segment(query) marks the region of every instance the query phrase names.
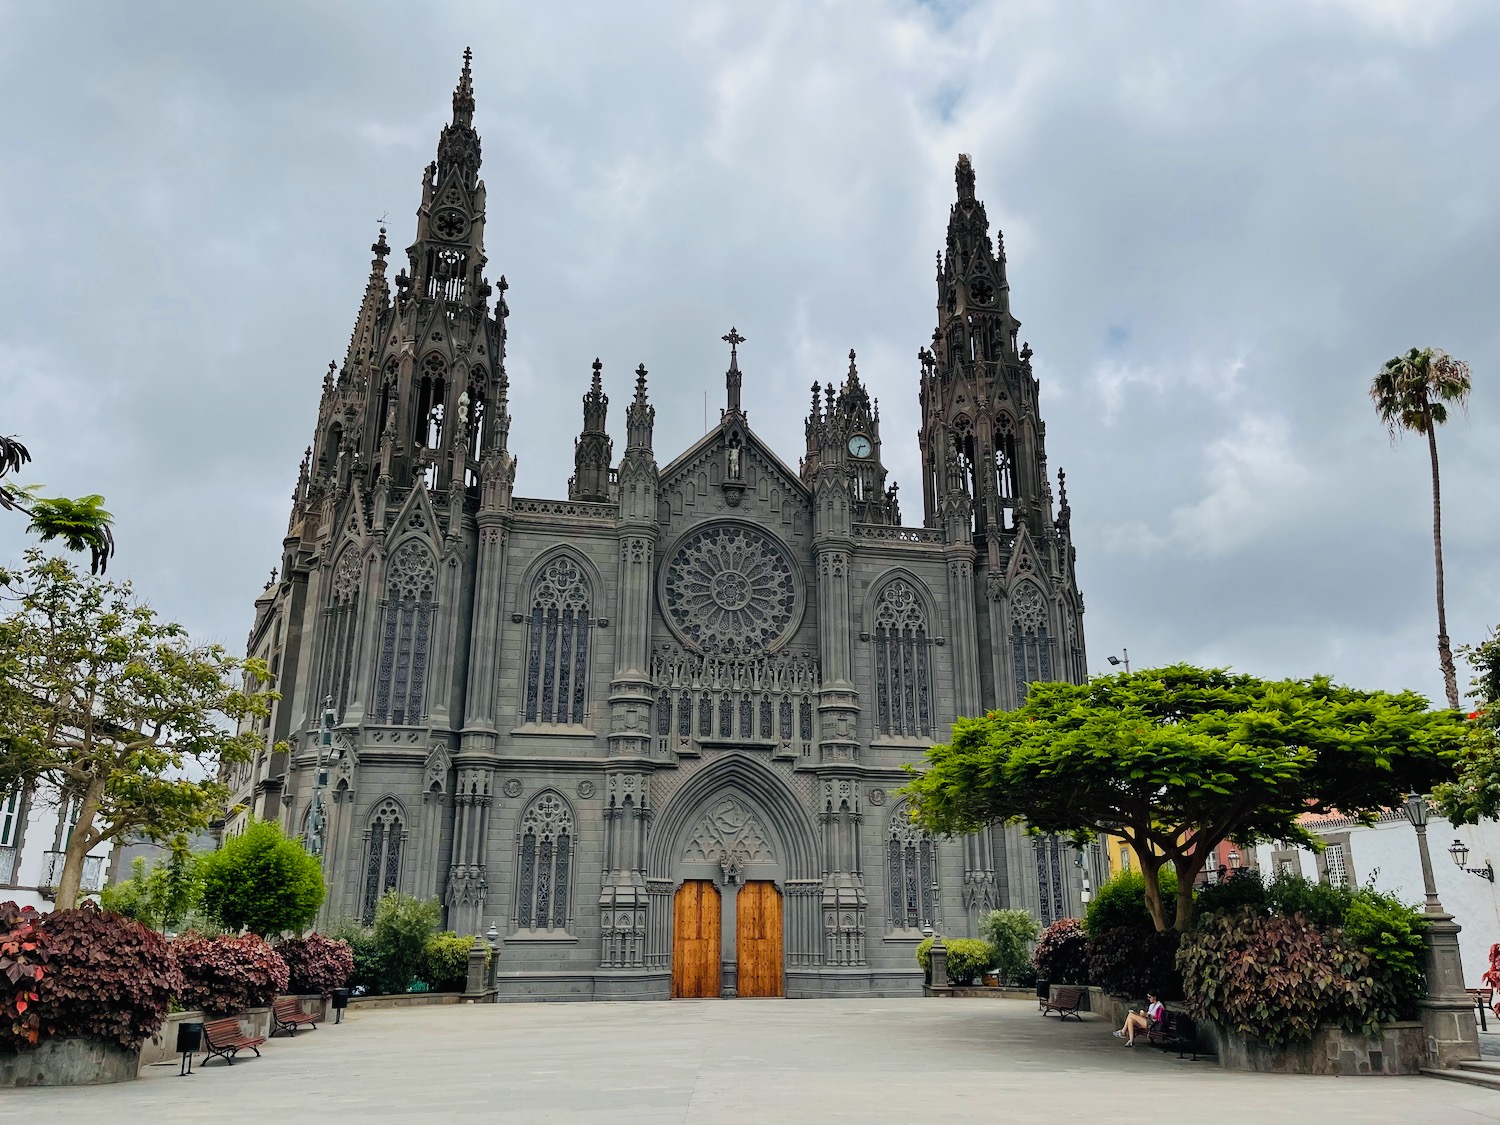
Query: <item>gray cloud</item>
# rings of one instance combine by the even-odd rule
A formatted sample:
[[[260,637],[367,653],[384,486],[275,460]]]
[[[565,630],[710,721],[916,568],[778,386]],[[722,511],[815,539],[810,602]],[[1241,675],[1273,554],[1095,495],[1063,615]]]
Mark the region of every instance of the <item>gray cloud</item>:
[[[1438,344],[1474,363],[1478,390],[1471,414],[1443,431],[1451,621],[1460,642],[1500,618],[1500,470],[1490,455],[1500,437],[1500,335],[1492,308],[1500,288],[1499,11],[1480,0],[1051,4],[990,4],[334,5],[0,5],[0,246],[0,429],[25,435],[50,488],[104,492],[120,519],[120,572],[197,633],[238,643],[277,548],[325,366],[346,347],[377,218],[388,211],[393,244],[404,247],[463,46],[472,43],[489,200],[491,271],[510,280],[514,436],[523,495],[562,492],[591,359],[602,357],[618,436],[632,368],[649,366],[663,461],[694,439],[722,397],[723,331],[743,331],[751,423],[794,463],[809,383],[838,378],[850,346],[882,406],[887,453],[917,521],[915,352],[933,329],[932,253],[941,245],[956,152],[972,151],[991,218],[1005,231],[1014,306],[1037,353],[1053,465],[1067,468],[1094,661],[1126,644],[1137,662],[1201,659],[1273,675],[1327,671],[1354,683],[1441,692],[1433,651],[1426,464],[1420,444],[1389,445],[1363,394],[1381,360],[1412,345]],[[14,557],[23,541],[16,520],[0,523],[0,556]]]

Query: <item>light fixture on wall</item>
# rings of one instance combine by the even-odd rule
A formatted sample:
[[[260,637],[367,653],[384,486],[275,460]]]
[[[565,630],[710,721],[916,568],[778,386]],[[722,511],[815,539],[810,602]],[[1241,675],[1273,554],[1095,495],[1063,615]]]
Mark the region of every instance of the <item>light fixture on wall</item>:
[[[1496,882],[1493,864],[1487,861],[1483,868],[1471,868],[1466,866],[1470,850],[1460,839],[1455,838],[1448,851],[1455,865],[1470,873],[1486,879],[1492,883]]]

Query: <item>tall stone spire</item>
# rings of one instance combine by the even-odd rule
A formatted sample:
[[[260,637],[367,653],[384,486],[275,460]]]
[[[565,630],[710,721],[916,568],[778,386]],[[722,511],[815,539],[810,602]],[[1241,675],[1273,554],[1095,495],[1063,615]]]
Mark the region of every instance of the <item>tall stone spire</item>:
[[[636,384],[634,397],[627,409],[627,450],[652,450],[655,409],[649,402],[647,395],[647,370],[643,362],[636,370]]]
[[[573,500],[605,503],[609,498],[609,472],[612,461],[612,443],[605,428],[609,397],[602,391],[602,363],[597,357],[592,366],[592,378],[590,390],[583,398],[583,430],[575,442],[575,473],[569,484],[569,498]]]

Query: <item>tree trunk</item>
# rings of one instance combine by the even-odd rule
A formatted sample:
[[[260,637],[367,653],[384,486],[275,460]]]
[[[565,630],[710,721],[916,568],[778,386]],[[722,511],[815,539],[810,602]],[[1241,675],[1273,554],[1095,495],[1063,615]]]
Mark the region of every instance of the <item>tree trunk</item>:
[[[1146,905],[1158,932],[1165,932],[1171,928],[1167,923],[1164,905],[1162,901],[1159,880],[1159,873],[1162,863],[1158,862],[1155,866],[1149,866],[1144,857],[1144,851],[1137,849],[1144,886]]]
[[[1435,425],[1429,413],[1427,422],[1432,478],[1433,530],[1436,582],[1436,596],[1438,619],[1438,653],[1449,707],[1458,711],[1461,706],[1446,620],[1444,576],[1441,525],[1441,505],[1439,463],[1436,441]]]
[[[104,781],[101,776],[91,780],[82,797],[79,814],[67,844],[62,872],[59,877],[55,900],[56,910],[65,910],[77,907],[84,861],[94,841],[94,820],[102,799]],[[66,817],[67,810],[64,802],[61,814]]]

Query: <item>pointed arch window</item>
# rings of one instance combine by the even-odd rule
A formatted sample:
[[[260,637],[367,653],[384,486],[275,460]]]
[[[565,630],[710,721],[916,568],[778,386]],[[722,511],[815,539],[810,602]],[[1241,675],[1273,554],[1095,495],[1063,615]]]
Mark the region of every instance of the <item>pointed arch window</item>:
[[[1056,835],[1037,836],[1034,841],[1039,899],[1039,913],[1044,927],[1066,916],[1065,899],[1063,886],[1062,843]]]
[[[1041,591],[1034,585],[1028,582],[1019,586],[1012,598],[1011,611],[1012,658],[1016,700],[1018,706],[1025,701],[1029,683],[1053,680],[1052,640],[1049,635],[1047,606]]]
[[[353,666],[355,661],[362,566],[358,551],[350,547],[343,552],[334,568],[329,603],[325,615],[325,642],[322,698],[332,698],[335,713],[341,718],[349,700]]]
[[[570,558],[558,557],[547,564],[533,589],[528,640],[528,667],[525,701],[525,721],[552,724],[584,723],[590,651],[590,590],[581,568]]]
[[[406,835],[402,810],[394,800],[388,799],[379,804],[370,818],[366,861],[363,914],[365,924],[373,924],[377,903],[386,893],[398,889],[402,851]]]
[[[387,601],[376,690],[375,721],[397,724],[417,724],[423,716],[425,678],[429,656],[436,576],[436,565],[431,551],[419,540],[411,539],[401,545],[391,557],[387,573]]]
[[[442,448],[444,415],[446,400],[446,363],[440,355],[433,353],[425,358],[418,387],[417,409],[415,419],[414,445],[435,450]]]
[[[884,586],[876,605],[874,625],[877,726],[879,735],[904,738],[926,738],[932,734],[928,622],[921,600],[914,588],[906,580],[898,579]]]
[[[892,813],[887,842],[887,863],[889,924],[892,929],[920,929],[928,925],[937,930],[937,855],[935,841],[911,819],[909,805],[903,801]]]
[[[530,931],[568,930],[571,924],[570,901],[575,833],[573,813],[557,793],[549,790],[538,795],[523,812],[518,837],[518,866],[516,908],[513,922],[516,928]]]

